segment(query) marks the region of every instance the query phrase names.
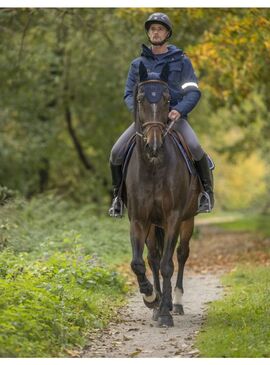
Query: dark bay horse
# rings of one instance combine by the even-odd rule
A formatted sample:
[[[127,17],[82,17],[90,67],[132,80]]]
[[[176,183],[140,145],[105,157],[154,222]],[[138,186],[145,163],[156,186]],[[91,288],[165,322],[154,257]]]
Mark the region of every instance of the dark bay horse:
[[[170,96],[167,84],[168,78],[168,65],[165,65],[160,74],[148,73],[142,62],[139,71],[140,80],[134,93],[135,103],[136,144],[127,170],[126,179],[127,209],[130,222],[130,235],[132,247],[132,258],[131,267],[136,275],[141,293],[146,306],[154,309],[153,319],[158,320],[159,326],[174,326],[171,310],[178,314],[183,314],[183,276],[184,266],[189,254],[189,241],[193,233],[194,221],[198,205],[198,197],[200,190],[197,176],[191,176],[184,160],[170,136],[168,118]],[[173,255],[180,234],[180,243],[177,249],[178,271],[176,286],[174,290],[174,297],[172,301],[172,290],[171,279],[174,270]],[[148,262],[153,274],[154,288],[146,276],[146,269],[143,254],[145,243],[148,249]],[[161,273],[163,281],[162,291],[158,274]]]

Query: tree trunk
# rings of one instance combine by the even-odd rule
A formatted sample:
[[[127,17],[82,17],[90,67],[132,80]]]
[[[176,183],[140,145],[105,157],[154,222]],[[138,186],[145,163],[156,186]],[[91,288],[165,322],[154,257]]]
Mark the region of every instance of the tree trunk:
[[[65,117],[68,129],[68,131],[70,135],[74,145],[79,158],[85,168],[90,171],[94,172],[95,170],[94,166],[91,163],[84,152],[83,148],[77,136],[74,128],[72,124],[72,116],[71,111],[69,106],[66,101],[65,110]]]

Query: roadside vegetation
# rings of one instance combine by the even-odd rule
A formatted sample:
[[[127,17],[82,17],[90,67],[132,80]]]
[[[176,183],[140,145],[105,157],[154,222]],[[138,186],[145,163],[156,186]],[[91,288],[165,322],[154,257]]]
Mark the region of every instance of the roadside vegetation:
[[[218,225],[218,226],[227,230],[234,231],[239,231],[252,232],[257,233],[266,237],[270,237],[270,216],[269,214],[267,215],[247,215],[240,217],[236,218],[231,222],[225,222],[216,224]]]
[[[221,300],[211,303],[209,307],[207,319],[196,341],[196,345],[199,349],[202,357],[249,357],[253,358],[262,357],[270,357],[270,272],[269,268],[270,258],[270,246],[260,246],[260,249],[268,259],[264,264],[253,261],[252,253],[248,261],[236,267],[228,274],[223,277],[222,282],[224,284],[225,294]],[[261,215],[243,217],[239,218],[232,222],[221,223],[215,224],[229,231],[253,232],[264,239],[270,239],[269,216]]]
[[[225,286],[225,295],[223,299],[212,303],[210,305],[206,322],[197,338],[196,345],[199,349],[201,353],[201,357],[244,357],[254,358],[261,357],[270,357],[270,272],[269,267],[263,267],[246,266],[238,268],[222,279]]]
[[[16,199],[0,208],[0,242],[1,246],[0,259],[0,357],[59,357],[66,356],[75,348],[82,348],[87,340],[87,333],[95,328],[102,328],[113,317],[117,317],[117,308],[125,303],[125,295],[128,290],[124,278],[114,269],[117,263],[124,260],[129,251],[127,227],[119,221],[116,231],[113,220],[93,214],[93,208],[64,201],[48,195],[27,202],[23,199]]]

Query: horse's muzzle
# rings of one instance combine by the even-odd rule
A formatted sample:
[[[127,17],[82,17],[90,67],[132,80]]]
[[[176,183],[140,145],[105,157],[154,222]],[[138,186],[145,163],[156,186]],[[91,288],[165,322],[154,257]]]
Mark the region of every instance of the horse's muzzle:
[[[153,145],[152,143],[150,144],[151,143],[146,143],[145,146],[146,151],[150,158],[151,157],[157,157],[161,146]]]

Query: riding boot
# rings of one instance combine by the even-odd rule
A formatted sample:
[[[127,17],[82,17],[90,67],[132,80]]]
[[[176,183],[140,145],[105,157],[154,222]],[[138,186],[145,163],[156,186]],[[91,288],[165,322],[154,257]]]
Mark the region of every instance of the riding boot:
[[[120,165],[115,165],[111,163],[110,164],[112,178],[113,192],[113,199],[112,204],[109,210],[109,215],[112,217],[122,217],[123,215],[123,210],[124,206],[123,202],[121,198],[118,194],[122,179],[122,166]]]
[[[195,166],[201,181],[204,191],[199,195],[198,202],[198,209],[197,213],[201,213],[206,212],[206,213],[211,212],[214,206],[213,180],[211,172],[209,168],[207,156],[208,155],[204,154],[200,161],[195,161]]]

